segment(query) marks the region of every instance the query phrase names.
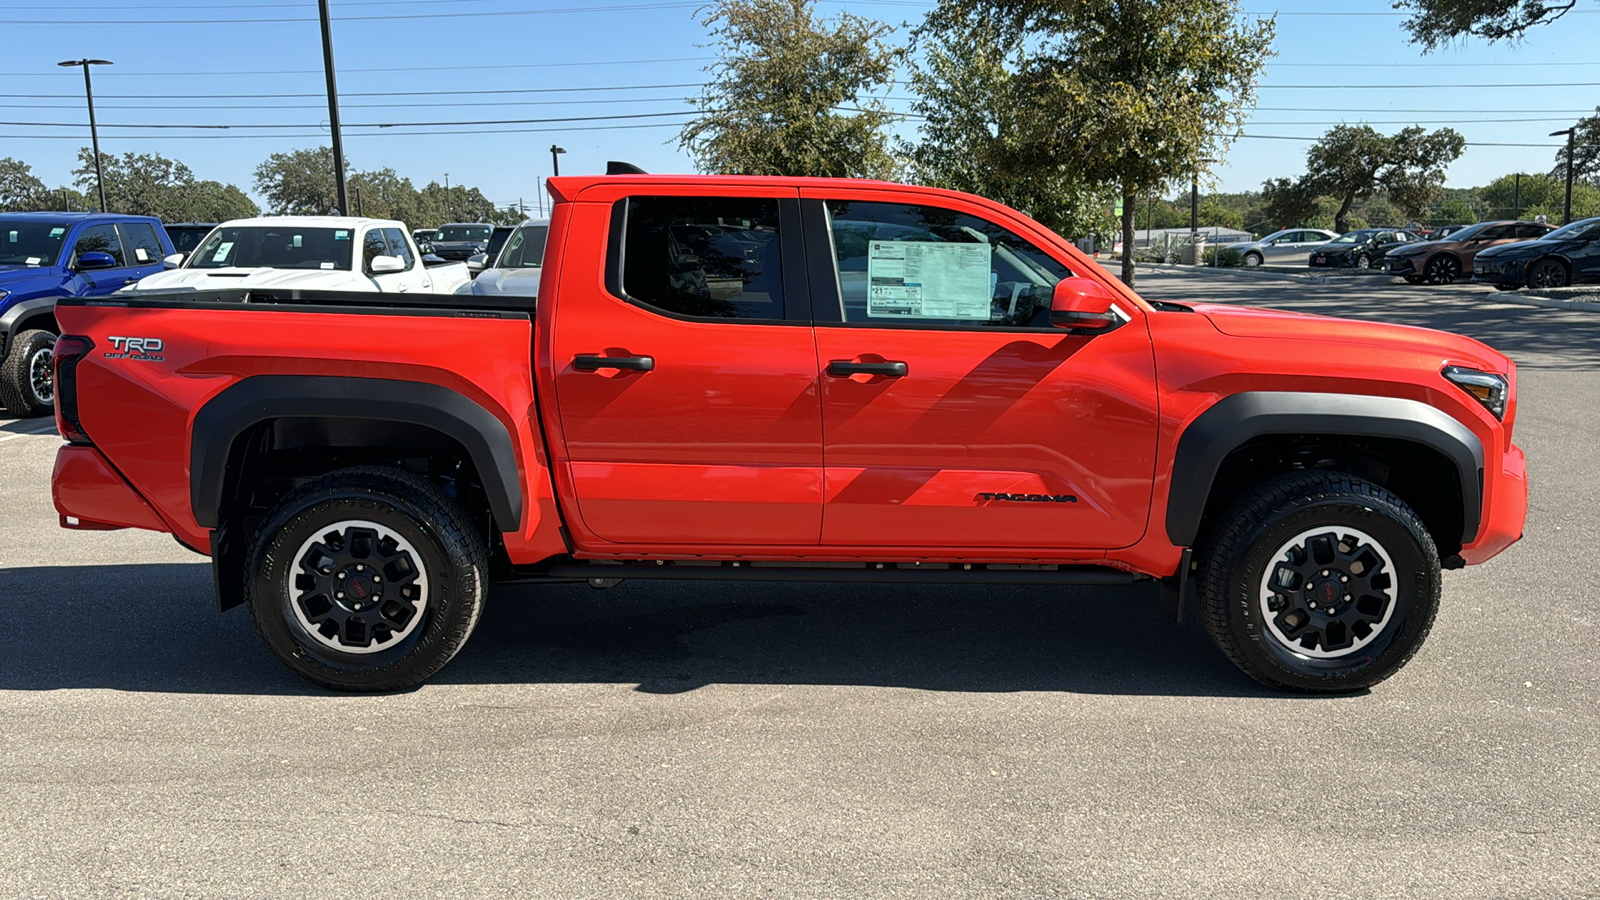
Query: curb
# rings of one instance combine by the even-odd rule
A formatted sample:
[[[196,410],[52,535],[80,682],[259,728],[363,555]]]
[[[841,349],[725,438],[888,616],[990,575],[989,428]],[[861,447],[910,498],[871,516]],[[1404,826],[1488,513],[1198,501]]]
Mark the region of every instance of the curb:
[[[1493,300],[1528,306],[1587,312],[1600,312],[1600,294],[1592,293],[1577,293],[1564,296],[1560,295],[1536,294],[1506,291],[1497,293]]]
[[[1215,267],[1141,262],[1136,266],[1154,272],[1162,272],[1203,276],[1221,276],[1238,278],[1292,281],[1301,283],[1326,284],[1330,276],[1326,274],[1294,274],[1287,272],[1264,270],[1260,267],[1245,268],[1241,267]]]

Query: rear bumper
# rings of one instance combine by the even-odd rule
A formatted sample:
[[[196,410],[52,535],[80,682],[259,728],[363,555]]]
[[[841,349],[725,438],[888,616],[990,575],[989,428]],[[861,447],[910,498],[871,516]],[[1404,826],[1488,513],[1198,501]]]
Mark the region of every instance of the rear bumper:
[[[163,532],[171,531],[154,510],[114,469],[94,446],[64,445],[59,449],[52,479],[52,494],[62,527],[83,530],[105,530],[131,527]]]
[[[1485,473],[1492,483],[1487,485],[1483,522],[1476,540],[1462,549],[1461,556],[1469,564],[1482,563],[1494,557],[1520,539],[1523,533],[1527,508],[1528,482],[1524,455],[1520,448],[1513,446],[1503,455],[1500,473]]]

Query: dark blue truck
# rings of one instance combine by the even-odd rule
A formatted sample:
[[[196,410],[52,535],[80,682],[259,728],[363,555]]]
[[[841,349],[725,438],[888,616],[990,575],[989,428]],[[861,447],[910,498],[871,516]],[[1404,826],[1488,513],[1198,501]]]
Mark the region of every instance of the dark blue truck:
[[[163,260],[175,250],[159,219],[151,217],[93,213],[0,213],[0,403],[12,416],[25,417],[52,414],[54,395],[49,356],[59,330],[53,313],[58,298],[104,296],[162,269]]]

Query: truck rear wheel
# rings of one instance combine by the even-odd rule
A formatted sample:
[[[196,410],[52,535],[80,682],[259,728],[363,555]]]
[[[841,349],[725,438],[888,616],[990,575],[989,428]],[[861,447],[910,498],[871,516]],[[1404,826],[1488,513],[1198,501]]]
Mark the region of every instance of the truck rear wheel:
[[[1341,473],[1310,471],[1286,475],[1258,487],[1219,519],[1203,558],[1198,587],[1203,621],[1214,642],[1247,674],[1266,685],[1297,692],[1334,693],[1360,690],[1388,678],[1413,656],[1431,628],[1440,597],[1440,564],[1435,544],[1418,516],[1399,498],[1378,486]]]
[[[394,691],[420,683],[446,664],[466,643],[483,609],[487,569],[486,547],[458,504],[432,483],[409,473],[378,467],[356,467],[329,473],[294,490],[278,503],[252,538],[246,573],[246,597],[258,633],[275,656],[302,677],[333,690],[364,692]]]
[[[0,367],[0,404],[17,417],[32,417],[52,414],[54,410],[53,375],[51,365],[51,354],[57,336],[48,331],[35,329],[20,332],[12,343],[10,350]]]

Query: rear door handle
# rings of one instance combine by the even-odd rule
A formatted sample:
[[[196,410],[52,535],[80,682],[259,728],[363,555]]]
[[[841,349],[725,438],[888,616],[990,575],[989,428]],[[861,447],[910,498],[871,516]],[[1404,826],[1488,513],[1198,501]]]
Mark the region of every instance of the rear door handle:
[[[618,357],[608,357],[590,354],[582,354],[574,357],[573,368],[579,371],[594,371],[604,368],[621,369],[644,372],[653,371],[655,364],[654,358],[650,356]]]
[[[832,377],[847,377],[852,375],[861,374],[896,378],[908,376],[908,365],[903,361],[867,362],[856,362],[848,360],[835,360],[828,363],[827,372]]]

